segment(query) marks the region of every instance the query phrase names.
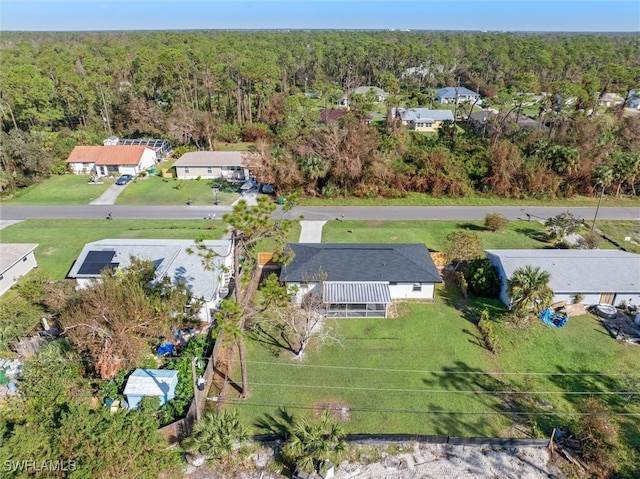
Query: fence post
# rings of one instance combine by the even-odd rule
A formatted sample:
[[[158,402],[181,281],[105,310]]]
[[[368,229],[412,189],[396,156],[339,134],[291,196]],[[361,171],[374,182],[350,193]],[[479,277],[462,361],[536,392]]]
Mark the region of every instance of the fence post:
[[[194,357],[192,361],[192,378],[194,393],[194,398],[196,409],[195,419],[198,420],[200,419],[199,398],[199,394],[197,380],[196,362],[198,358]]]

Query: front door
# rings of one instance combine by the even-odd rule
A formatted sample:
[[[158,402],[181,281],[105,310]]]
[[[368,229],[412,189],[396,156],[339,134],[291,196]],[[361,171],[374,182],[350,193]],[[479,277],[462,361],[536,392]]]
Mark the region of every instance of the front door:
[[[600,304],[609,304],[613,305],[613,302],[615,297],[615,293],[601,293],[600,300]]]

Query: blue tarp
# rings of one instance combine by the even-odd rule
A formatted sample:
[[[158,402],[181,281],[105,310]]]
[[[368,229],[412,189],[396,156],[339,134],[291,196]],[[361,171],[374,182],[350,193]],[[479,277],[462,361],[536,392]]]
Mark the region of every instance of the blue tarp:
[[[568,320],[567,316],[556,314],[551,308],[547,308],[539,313],[539,319],[549,326],[553,327],[558,328],[565,326]]]
[[[174,345],[169,343],[163,343],[158,347],[158,351],[157,352],[158,356],[170,355],[173,354],[174,349]]]

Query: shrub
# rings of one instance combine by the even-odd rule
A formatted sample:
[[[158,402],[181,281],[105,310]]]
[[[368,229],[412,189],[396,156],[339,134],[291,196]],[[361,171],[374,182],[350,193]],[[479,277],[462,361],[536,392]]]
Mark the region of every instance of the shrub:
[[[486,215],[485,220],[485,227],[490,230],[494,232],[498,232],[504,230],[508,224],[508,220],[503,215],[494,212]]]
[[[602,243],[602,237],[594,231],[590,231],[582,236],[579,242],[580,247],[584,249],[596,249],[600,247]]]
[[[479,258],[470,262],[467,274],[467,280],[470,292],[476,296],[491,298],[499,296],[501,284],[497,268],[493,265],[485,258]]]
[[[577,435],[580,440],[582,451],[584,458],[601,471],[603,478],[617,467],[617,460],[619,427],[611,415],[607,407],[594,398],[589,398],[579,405],[579,412],[584,414],[578,421],[578,431]]]

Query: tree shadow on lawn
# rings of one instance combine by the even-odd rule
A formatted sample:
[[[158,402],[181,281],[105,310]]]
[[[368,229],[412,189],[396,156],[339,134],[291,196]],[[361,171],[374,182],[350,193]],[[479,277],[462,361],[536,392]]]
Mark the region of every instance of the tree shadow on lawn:
[[[465,395],[484,406],[481,411],[464,410],[459,413],[443,413],[437,416],[438,422],[433,424],[438,434],[447,435],[455,435],[459,431],[468,431],[479,436],[483,436],[501,434],[492,423],[492,418],[504,417],[514,426],[521,426],[532,438],[534,430],[543,428],[545,434],[550,433],[552,428],[549,424],[558,425],[558,420],[541,420],[553,414],[545,408],[544,404],[536,400],[535,395],[529,394],[520,394],[505,376],[495,375],[478,368],[472,367],[462,361],[455,361],[454,366],[439,373],[432,373],[431,377],[423,378],[423,382],[427,387],[450,390],[452,395]],[[431,404],[430,410],[442,410],[442,406]]]
[[[548,244],[548,239],[545,230],[538,230],[531,228],[523,227],[513,229],[515,232],[526,236],[536,241],[546,244]]]
[[[458,229],[465,229],[467,230],[480,232],[489,231],[488,229],[481,225],[470,223],[460,223],[456,225]]]
[[[265,344],[275,357],[279,357],[281,351],[283,350],[295,354],[296,350],[282,331],[276,328],[266,328],[262,322],[252,323],[248,330],[248,334],[251,339],[259,343]]]

